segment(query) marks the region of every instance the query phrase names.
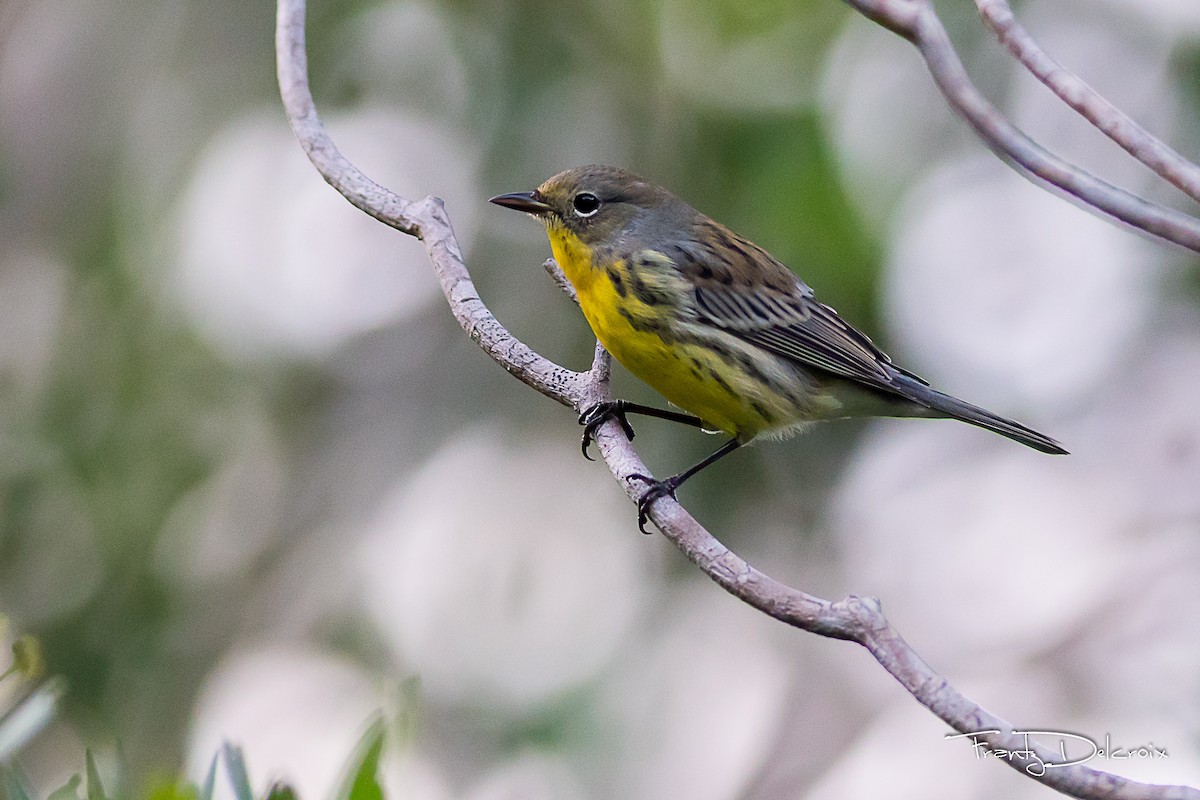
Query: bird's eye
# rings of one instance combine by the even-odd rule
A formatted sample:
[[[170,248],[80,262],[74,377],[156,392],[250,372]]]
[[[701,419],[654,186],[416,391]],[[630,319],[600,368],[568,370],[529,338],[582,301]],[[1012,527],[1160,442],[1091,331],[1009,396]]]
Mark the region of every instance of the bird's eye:
[[[601,204],[599,198],[595,195],[589,192],[582,192],[574,196],[573,203],[573,208],[576,215],[580,217],[589,217],[595,214],[598,210]]]

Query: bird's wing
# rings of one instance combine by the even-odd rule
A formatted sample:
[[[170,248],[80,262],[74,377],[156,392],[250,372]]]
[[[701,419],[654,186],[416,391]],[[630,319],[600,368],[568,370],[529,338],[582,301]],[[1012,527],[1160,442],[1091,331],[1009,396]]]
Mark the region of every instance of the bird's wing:
[[[804,365],[881,388],[891,388],[898,372],[925,383],[914,375],[893,365],[889,357],[864,334],[843,320],[833,309],[815,300],[811,289],[769,253],[714,222],[706,226],[698,240],[704,244],[685,248],[677,256],[677,264],[695,287],[695,310],[700,320],[775,354]]]
[[[695,292],[696,308],[701,319],[761,348],[802,364],[874,385],[889,384],[896,371],[888,356],[876,347],[867,336],[845,322],[830,308],[803,294],[780,295],[773,291],[757,288],[747,291],[732,286],[696,286]]]

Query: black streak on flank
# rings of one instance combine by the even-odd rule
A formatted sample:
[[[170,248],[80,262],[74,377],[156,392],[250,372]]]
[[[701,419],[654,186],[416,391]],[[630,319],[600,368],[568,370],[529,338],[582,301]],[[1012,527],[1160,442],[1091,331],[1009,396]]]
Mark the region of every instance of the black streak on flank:
[[[769,425],[774,424],[774,417],[768,409],[763,404],[756,400],[751,400],[750,404],[756,414]]]
[[[754,360],[745,353],[732,351],[722,347],[711,347],[711,350],[730,366],[738,369],[759,385],[768,387],[773,393],[797,403],[802,399],[794,394],[790,387],[762,370]]]
[[[607,276],[612,283],[617,294],[624,299],[627,295],[627,289],[620,273],[616,268],[610,267],[606,270]]]
[[[665,303],[668,300],[664,294],[649,287],[640,277],[635,269],[629,272],[629,277],[630,287],[636,298],[644,304],[648,306],[654,306]]]
[[[726,392],[732,396],[736,397],[738,396],[736,392],[733,388],[716,370],[709,368],[708,371],[709,377]]]
[[[619,308],[618,312],[629,324],[635,330],[639,332],[652,333],[659,337],[665,343],[672,346],[678,339],[671,331],[667,324],[650,318],[634,316],[627,308]]]

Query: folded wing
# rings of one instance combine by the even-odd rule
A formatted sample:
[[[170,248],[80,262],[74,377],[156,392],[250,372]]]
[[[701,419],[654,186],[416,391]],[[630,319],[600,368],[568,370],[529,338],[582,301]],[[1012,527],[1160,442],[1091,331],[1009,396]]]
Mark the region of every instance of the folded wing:
[[[924,382],[892,364],[891,359],[864,334],[843,320],[834,310],[814,299],[812,290],[769,253],[709,219],[701,221],[694,242],[670,255],[694,286],[695,310],[700,321],[724,330],[763,349],[807,367],[812,367],[879,388],[893,390],[897,373]]]

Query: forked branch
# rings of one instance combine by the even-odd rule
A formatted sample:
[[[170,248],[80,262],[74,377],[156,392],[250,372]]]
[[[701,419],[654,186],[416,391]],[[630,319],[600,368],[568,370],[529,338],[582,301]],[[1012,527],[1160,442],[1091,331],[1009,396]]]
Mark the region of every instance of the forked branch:
[[[1007,0],[975,0],[980,15],[997,37],[1022,64],[1064,102],[1080,114],[1135,158],[1196,201],[1200,201],[1200,168],[1143,128],[1135,121],[1044,51],[1014,16]]]
[[[1017,128],[986,99],[971,80],[930,0],[843,0],[866,17],[911,41],[921,53],[935,82],[952,108],[970,123],[982,140],[996,153],[1028,177],[1072,195],[1088,207],[1132,227],[1200,253],[1200,219],[1146,200],[1099,178],[1093,174],[1050,153]],[[986,20],[996,29],[1002,40],[1038,77],[1128,151],[1191,196],[1200,199],[1200,170],[1150,135],[1079,80],[1052,61],[1014,21],[1003,0],[975,0]]]
[[[598,346],[591,370],[582,373],[566,369],[537,354],[509,333],[479,299],[440,199],[406,200],[369,179],[342,156],[320,123],[308,86],[304,34],[304,0],[279,0],[277,23],[277,68],[283,103],[294,132],[319,173],[350,202],[383,223],[423,240],[449,306],[465,332],[498,364],[541,393],[579,411],[609,398],[609,355]],[[862,645],[919,702],[960,733],[995,730],[977,737],[992,747],[1018,751],[1028,744],[1012,731],[1014,726],[967,699],[919,657],[887,621],[876,599],[853,596],[834,603],[789,587],[761,573],[719,542],[671,497],[655,503],[650,516],[665,536],[722,588],[769,616],[809,632]],[[1043,783],[1075,797],[1099,800],[1162,798],[1200,800],[1200,793],[1187,787],[1146,785],[1077,765],[1036,772],[1037,758],[1051,764],[1058,754],[1034,744],[1038,756],[1006,762]],[[615,420],[597,430],[597,445],[609,468],[631,499],[636,500],[642,485],[627,480],[634,473],[650,474]]]

